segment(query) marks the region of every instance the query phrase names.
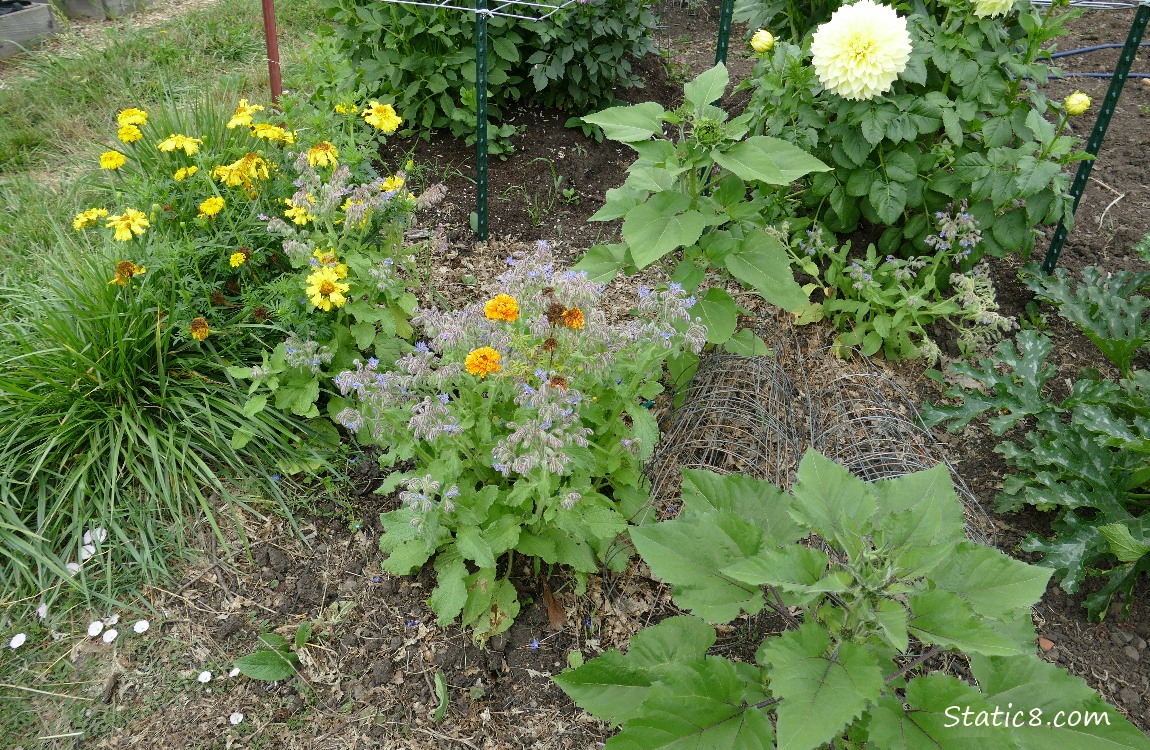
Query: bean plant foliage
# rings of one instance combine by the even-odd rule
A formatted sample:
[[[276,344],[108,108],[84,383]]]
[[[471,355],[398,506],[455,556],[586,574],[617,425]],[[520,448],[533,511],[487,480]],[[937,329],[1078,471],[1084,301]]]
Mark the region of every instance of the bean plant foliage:
[[[1147,747],[1146,738],[1080,680],[1037,658],[1030,607],[1042,596],[1051,573],[964,538],[963,511],[944,466],[894,479],[865,483],[818,453],[810,452],[801,461],[794,490],[788,495],[763,480],[684,470],[682,513],[676,519],[631,530],[635,546],[656,576],[671,585],[675,602],[692,615],[670,618],[636,635],[626,654],[612,650],[554,679],[578,704],[598,718],[623,725],[607,748],[785,748],[799,750],[821,747],[942,748]],[[752,665],[707,653],[717,638],[712,625],[770,610],[787,624],[783,632],[760,643]],[[1049,720],[1059,709],[1106,712],[1110,726],[1058,728],[1033,719],[1033,708]],[[944,653],[969,660],[968,680],[942,669]],[[987,725],[996,706],[1016,717],[1010,729]],[[972,717],[986,711],[979,726],[964,726],[960,713],[969,707]]]
[[[396,574],[411,574],[433,558],[438,581],[428,603],[442,624],[460,618],[479,641],[509,628],[520,609],[512,574],[516,557],[531,559],[537,575],[546,566],[563,565],[574,572],[581,588],[588,574],[597,572],[611,545],[646,501],[639,469],[658,441],[658,422],[642,404],[662,393],[661,372],[667,358],[702,349],[706,329],[690,314],[696,302],[678,284],[660,292],[641,288],[634,318],[610,324],[599,304],[603,288],[584,273],[556,269],[545,241],[533,253],[508,260],[509,268],[498,280],[499,293],[459,310],[419,309],[413,320],[425,338],[391,367],[374,358],[358,362],[334,380],[349,404],[336,418],[362,442],[382,448],[381,466],[395,469],[377,492],[388,494],[399,488],[403,508],[382,514],[381,548],[389,554],[383,569]]]
[[[1023,541],[1022,549],[1043,554],[1042,564],[1054,568],[1065,591],[1076,594],[1089,577],[1103,577],[1106,583],[1087,595],[1084,603],[1091,618],[1102,619],[1115,593],[1130,593],[1140,577],[1150,572],[1150,424],[1150,374],[1131,365],[1135,352],[1144,351],[1150,337],[1145,290],[1150,289],[1150,272],[1119,272],[1105,276],[1092,266],[1083,270],[1077,285],[1062,268],[1051,278],[1032,265],[1025,280],[1039,299],[1056,304],[1059,313],[1076,324],[1122,374],[1114,380],[1091,368],[1079,372],[1069,393],[1059,400],[1050,395],[1058,371],[1046,361],[1054,347],[1049,335],[1025,329],[1012,341],[1003,342],[988,360],[953,365],[953,371],[981,384],[976,391],[954,386],[945,394],[957,403],[927,407],[923,418],[932,423],[948,422],[953,433],[984,413],[990,414],[988,426],[996,436],[1015,428],[1026,428],[1022,443],[1006,439],[995,448],[1017,472],[1008,478],[998,499],[999,510],[1011,512],[1027,505],[1056,513],[1051,539],[1033,533]]]
[[[621,271],[632,273],[656,263],[666,263],[674,281],[694,293],[710,270],[730,276],[772,303],[792,311],[807,303],[807,297],[789,269],[787,252],[777,237],[763,231],[781,210],[785,188],[807,174],[829,170],[827,165],[798,148],[771,136],[749,136],[749,116],[728,119],[727,113],[712,104],[723,96],[730,79],[724,66],[718,64],[684,86],[685,104],[672,112],[653,102],[611,108],[582,118],[586,122],[601,127],[606,138],[626,144],[638,153],[622,186],[607,191],[605,204],[590,220],[607,221],[622,218],[622,243],[593,246],[577,266],[599,280],[609,280]],[[735,331],[738,309],[729,292],[714,286],[700,297],[701,314],[708,327],[708,342],[716,344],[727,342]]]

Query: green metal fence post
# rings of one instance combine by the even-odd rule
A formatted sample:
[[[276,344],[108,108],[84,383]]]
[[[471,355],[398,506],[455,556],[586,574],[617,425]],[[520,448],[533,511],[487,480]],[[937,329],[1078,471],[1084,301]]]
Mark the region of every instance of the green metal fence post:
[[[715,61],[716,64],[722,63],[725,64],[728,50],[729,40],[732,22],[734,0],[722,0],[721,11]]]
[[[1150,15],[1150,0],[1142,0],[1136,14],[1090,137],[1085,150],[1093,156],[1097,156],[1129,72],[1135,58]],[[1067,238],[1068,230],[1064,223],[1059,222],[1042,266],[1047,275],[1052,273]],[[1093,168],[1093,158],[1080,163],[1070,190],[1073,199],[1072,214],[1077,208]]]
[[[477,182],[476,233],[481,242],[488,239],[488,155],[487,132],[487,55],[488,48],[487,31],[487,21],[488,15],[487,0],[475,0],[476,30],[476,126]]]

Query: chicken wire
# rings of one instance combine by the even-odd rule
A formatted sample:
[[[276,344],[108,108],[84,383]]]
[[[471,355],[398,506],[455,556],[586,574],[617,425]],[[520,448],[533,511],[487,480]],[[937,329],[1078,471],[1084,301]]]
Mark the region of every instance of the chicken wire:
[[[703,469],[722,474],[739,473],[768,481],[780,487],[790,486],[801,452],[800,423],[806,408],[806,388],[797,386],[790,373],[803,371],[793,337],[764,322],[753,330],[770,347],[769,355],[755,356],[736,355],[717,349],[703,355],[690,382],[675,394],[673,403],[679,405],[671,412],[658,447],[643,471],[651,483],[651,500],[632,520],[638,524],[677,515],[681,496],[681,473],[683,469]]]
[[[764,480],[786,490],[793,482],[798,463],[808,445],[866,481],[889,479],[946,464],[963,507],[968,538],[993,545],[994,525],[980,503],[946,458],[930,432],[921,426],[917,410],[901,388],[860,353],[846,362],[827,349],[807,357],[800,351],[791,329],[761,320],[754,330],[772,349],[766,356],[738,356],[717,349],[704,354],[690,383],[677,390],[673,403],[678,405],[661,422],[662,439],[643,470],[651,485],[650,500],[631,521],[639,524],[676,517],[681,505],[681,470],[703,469],[722,474],[738,473]]]

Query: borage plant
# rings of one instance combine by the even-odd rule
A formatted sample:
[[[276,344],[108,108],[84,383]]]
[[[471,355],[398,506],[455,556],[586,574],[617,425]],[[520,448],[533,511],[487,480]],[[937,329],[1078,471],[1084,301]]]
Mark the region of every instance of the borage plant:
[[[928,332],[933,323],[943,321],[955,332],[959,349],[964,355],[983,349],[1017,326],[1014,320],[1000,314],[988,268],[984,262],[963,273],[961,266],[981,244],[981,230],[963,205],[957,212],[951,207],[936,214],[936,233],[925,239],[936,254],[905,259],[889,255],[881,258],[872,244],[863,255],[850,256],[850,242],[837,246],[826,243],[827,234],[817,225],[800,233],[787,247],[793,264],[819,282],[804,289],[822,288],[823,302],[812,302],[795,314],[800,324],[829,319],[840,332],[836,340],[837,347],[859,347],[867,357],[881,350],[888,359],[922,357],[934,363],[942,352]],[[939,284],[949,277],[949,290]]]
[[[671,355],[703,347],[705,329],[689,316],[694,301],[679,285],[661,293],[642,289],[634,319],[612,325],[598,306],[603,289],[580,272],[555,270],[545,242],[531,256],[509,259],[509,270],[497,280],[499,293],[459,311],[420,310],[415,319],[427,337],[391,369],[372,358],[337,376],[337,386],[353,403],[338,418],[361,442],[381,446],[383,467],[404,467],[390,475],[379,491],[386,494],[400,487],[404,508],[382,514],[381,548],[389,554],[383,568],[399,575],[413,572],[434,556],[438,582],[429,602],[442,624],[459,617],[479,640],[509,628],[520,607],[512,578],[516,554],[531,559],[537,575],[545,564],[570,566],[581,586],[645,500],[639,469],[659,438],[656,420],[641,403],[660,394],[663,362]]]
[[[727,70],[719,64],[684,86],[685,104],[671,112],[652,102],[611,108],[582,119],[603,129],[606,138],[630,145],[638,155],[623,186],[607,191],[605,205],[591,219],[599,222],[622,218],[622,243],[593,246],[576,267],[588,271],[595,279],[608,280],[621,271],[632,273],[658,262],[667,266],[672,279],[694,293],[710,270],[733,277],[771,303],[794,311],[808,300],[789,270],[785,249],[777,238],[764,231],[772,220],[785,215],[784,205],[790,184],[805,175],[830,169],[825,164],[780,139],[763,136],[747,137],[750,117],[744,115],[728,121],[727,113],[712,104],[723,96],[729,81]],[[718,344],[728,341],[736,329],[738,308],[730,293],[715,286],[700,295],[700,314],[708,327],[708,342]],[[668,125],[672,136],[663,135]]]
[[[670,584],[675,601],[694,615],[671,618],[636,635],[626,655],[614,650],[555,678],[560,687],[595,717],[624,725],[607,748],[840,748],[1083,747],[1147,748],[1146,737],[1083,682],[1035,656],[1035,632],[1029,608],[1044,593],[1050,572],[1012,559],[997,550],[963,539],[963,510],[944,467],[868,484],[813,451],[802,459],[793,493],[788,496],[763,480],[685,470],[682,513],[674,520],[632,530],[632,539],[655,575]],[[717,636],[709,622],[722,623],[768,609],[784,631],[762,641],[751,664],[708,653]],[[1106,725],[1056,727],[1052,721],[1058,711],[1098,712]],[[963,680],[946,667],[960,659],[970,666]]]

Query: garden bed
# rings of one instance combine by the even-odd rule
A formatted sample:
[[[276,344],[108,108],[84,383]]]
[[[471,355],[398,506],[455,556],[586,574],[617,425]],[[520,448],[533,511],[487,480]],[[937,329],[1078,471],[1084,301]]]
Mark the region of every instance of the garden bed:
[[[586,716],[547,678],[564,669],[574,651],[588,658],[606,648],[624,645],[637,630],[677,611],[666,588],[637,564],[618,577],[594,579],[588,592],[576,598],[562,575],[550,579],[559,610],[539,600],[526,605],[513,627],[480,650],[458,627],[438,627],[426,603],[433,576],[392,577],[380,571],[379,512],[396,508],[397,500],[371,493],[382,478],[369,453],[349,456],[349,485],[334,493],[348,501],[320,499],[300,541],[284,525],[246,521],[251,557],[238,550],[217,549],[207,528],[202,532],[205,557],[168,589],[150,590],[155,629],[118,653],[98,642],[78,641],[73,658],[92,684],[87,715],[45,712],[33,737],[84,733],[76,747],[354,747],[591,748],[612,734],[607,726]],[[506,256],[547,238],[563,261],[574,262],[588,246],[608,239],[618,224],[587,223],[608,190],[621,184],[632,152],[613,143],[597,144],[563,125],[568,115],[527,107],[511,116],[511,123],[527,127],[510,159],[491,162],[491,241],[478,244],[470,232],[468,217],[473,209],[474,151],[449,137],[411,144],[417,166],[446,177],[448,200],[421,216],[416,232],[441,232],[446,244],[434,260],[436,289],[457,306],[474,302],[475,283],[503,272]],[[1145,146],[1150,88],[1131,80],[1118,108],[1059,265],[1075,270],[1090,264],[1110,270],[1146,268],[1130,247],[1150,231],[1150,157]],[[1103,623],[1088,622],[1081,595],[1067,596],[1053,582],[1035,612],[1045,658],[1082,677],[1142,730],[1150,732],[1150,586],[1140,582],[1126,617],[1117,601]],[[628,99],[676,106],[682,80],[712,65],[717,14],[714,4],[693,10],[666,4],[658,45],[668,53],[641,63],[646,89],[625,92]],[[226,676],[234,660],[255,650],[258,633],[271,627],[290,637],[300,622],[313,622],[317,634],[303,656],[302,679],[270,684]],[[959,436],[935,431],[943,449],[984,508],[991,508],[1006,471],[984,422]],[[1080,368],[1108,366],[1076,328],[1050,314],[1059,377],[1072,378]],[[1123,40],[1133,12],[1097,11],[1074,22],[1065,49]],[[993,261],[992,270],[1004,315],[1023,316],[1033,295],[1018,281],[1019,258]],[[780,631],[783,624],[758,616],[721,630],[716,652],[747,657],[763,634]],[[1026,532],[1047,532],[1050,521],[1039,512],[994,517],[996,546],[1013,555]],[[941,390],[915,362],[893,365],[876,362],[918,404],[941,397]],[[794,338],[806,357],[828,345],[835,333],[825,326],[796,327]],[[1106,81],[1083,79],[1052,84],[1052,99],[1080,89],[1101,103]],[[1065,62],[1067,71],[1112,69],[1117,50]],[[445,719],[435,724],[436,672],[445,675],[449,698]],[[731,54],[732,81],[748,74],[751,64],[735,42]],[[632,296],[636,279],[621,279],[611,289],[620,300]],[[390,167],[396,168],[406,149],[394,143]],[[1133,69],[1150,71],[1150,56],[1142,52]],[[202,670],[212,671],[210,682],[196,682]],[[724,106],[738,110],[737,94]],[[535,587],[524,575],[524,592]]]

